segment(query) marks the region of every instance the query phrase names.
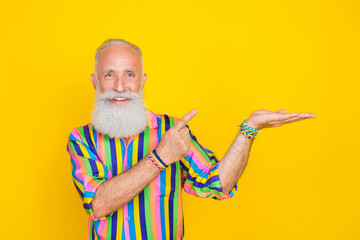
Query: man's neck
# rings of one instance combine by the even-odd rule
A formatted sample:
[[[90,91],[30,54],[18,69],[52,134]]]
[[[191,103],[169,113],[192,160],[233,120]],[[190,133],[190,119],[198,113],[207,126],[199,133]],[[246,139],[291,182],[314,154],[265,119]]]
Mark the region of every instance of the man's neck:
[[[123,138],[126,144],[127,146],[130,138]]]

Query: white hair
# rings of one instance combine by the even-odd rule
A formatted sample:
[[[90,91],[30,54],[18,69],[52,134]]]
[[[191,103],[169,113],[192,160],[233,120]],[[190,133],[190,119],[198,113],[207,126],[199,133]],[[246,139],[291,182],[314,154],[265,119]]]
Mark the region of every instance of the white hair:
[[[96,80],[97,78],[97,73],[96,69],[98,60],[98,58],[102,50],[107,47],[113,45],[123,45],[128,46],[132,48],[137,52],[140,57],[141,61],[141,65],[142,73],[143,75],[143,61],[142,52],[139,47],[125,40],[121,39],[109,39],[105,41],[97,48],[97,49],[95,57],[95,65],[94,67]]]

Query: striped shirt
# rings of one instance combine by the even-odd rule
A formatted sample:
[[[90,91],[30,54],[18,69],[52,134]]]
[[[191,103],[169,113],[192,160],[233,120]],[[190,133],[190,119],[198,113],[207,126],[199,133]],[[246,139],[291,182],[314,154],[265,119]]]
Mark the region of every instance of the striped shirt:
[[[147,109],[148,125],[142,133],[131,137],[128,144],[121,138],[111,138],[100,133],[90,124],[73,129],[68,139],[67,150],[71,158],[73,182],[81,198],[85,210],[89,217],[88,224],[88,239],[105,239],[109,240],[120,239],[130,240],[141,239],[183,239],[184,233],[184,227],[181,192],[182,188],[189,194],[203,198],[213,198],[219,200],[232,197],[237,189],[238,181],[229,194],[223,194],[218,172],[219,162],[213,152],[200,145],[190,130],[191,141],[190,149],[186,156],[179,161],[172,164],[158,175],[149,185],[134,198],[120,209],[100,219],[94,217],[91,203],[97,188],[101,183],[129,169],[155,149],[165,131],[166,131],[180,119],[166,115],[158,115]]]

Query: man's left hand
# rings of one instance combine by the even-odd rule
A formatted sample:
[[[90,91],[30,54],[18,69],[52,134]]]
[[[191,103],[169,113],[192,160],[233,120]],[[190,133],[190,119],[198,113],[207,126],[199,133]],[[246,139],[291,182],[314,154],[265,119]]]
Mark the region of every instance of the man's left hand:
[[[280,111],[274,112],[267,110],[258,110],[252,113],[250,117],[246,120],[246,124],[256,129],[268,128],[281,126],[281,125],[298,121],[303,120],[309,118],[315,118],[315,115],[311,113],[295,113],[297,112],[290,113],[286,113],[286,109],[281,109]]]

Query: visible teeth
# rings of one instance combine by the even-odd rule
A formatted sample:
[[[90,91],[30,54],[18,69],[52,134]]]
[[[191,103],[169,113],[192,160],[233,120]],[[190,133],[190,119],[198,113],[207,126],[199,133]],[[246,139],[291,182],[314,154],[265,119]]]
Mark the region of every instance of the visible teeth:
[[[117,101],[122,101],[126,99],[123,97],[117,97],[113,99]]]

